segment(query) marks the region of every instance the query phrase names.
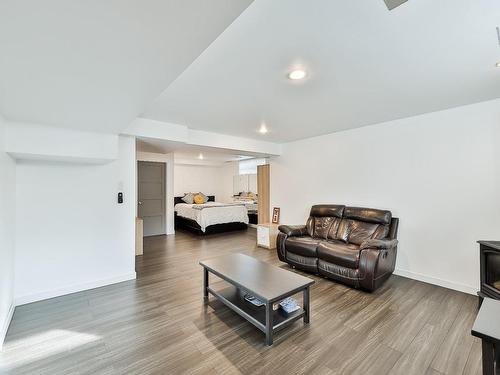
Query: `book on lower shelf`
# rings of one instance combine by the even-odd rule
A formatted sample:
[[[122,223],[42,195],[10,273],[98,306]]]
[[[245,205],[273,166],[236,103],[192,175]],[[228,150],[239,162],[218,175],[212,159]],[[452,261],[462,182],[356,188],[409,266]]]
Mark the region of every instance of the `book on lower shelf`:
[[[265,303],[259,299],[254,296],[250,294],[245,294],[244,299],[248,302],[255,306],[259,307],[265,305]]]
[[[275,311],[279,309],[287,316],[300,309],[302,307],[298,303],[298,301],[293,298],[289,297],[277,303],[273,303],[273,310]],[[244,300],[257,307],[265,306],[266,303],[251,294],[247,293],[244,296]]]
[[[287,316],[300,309],[301,307],[298,303],[298,301],[293,298],[289,297],[280,302],[279,304],[280,308],[283,312]]]

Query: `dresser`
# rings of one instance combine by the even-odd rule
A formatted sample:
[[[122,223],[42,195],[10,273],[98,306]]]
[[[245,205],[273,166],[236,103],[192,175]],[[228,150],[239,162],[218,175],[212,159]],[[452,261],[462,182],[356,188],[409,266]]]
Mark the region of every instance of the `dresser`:
[[[276,240],[278,233],[278,228],[279,224],[266,223],[264,224],[258,224],[257,229],[257,246],[262,247],[269,249],[276,249]]]

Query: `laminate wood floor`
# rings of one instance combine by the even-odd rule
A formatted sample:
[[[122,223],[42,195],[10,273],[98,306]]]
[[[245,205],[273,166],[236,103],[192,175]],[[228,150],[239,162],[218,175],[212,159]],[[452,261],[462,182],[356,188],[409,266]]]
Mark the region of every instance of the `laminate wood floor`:
[[[0,360],[0,372],[11,374],[334,374],[481,374],[481,343],[469,334],[476,312],[476,298],[462,293],[396,276],[391,277],[385,285],[373,294],[362,292],[313,275],[307,275],[317,281],[311,292],[311,325],[305,325],[300,321],[276,335],[273,347],[265,347],[262,333],[216,300],[204,306],[202,298],[202,269],[198,264],[199,260],[235,252],[244,253],[289,269],[277,260],[276,252],[255,247],[255,230],[200,238],[187,233],[147,238],[143,257],[137,257],[137,280],[114,285],[17,307]]]

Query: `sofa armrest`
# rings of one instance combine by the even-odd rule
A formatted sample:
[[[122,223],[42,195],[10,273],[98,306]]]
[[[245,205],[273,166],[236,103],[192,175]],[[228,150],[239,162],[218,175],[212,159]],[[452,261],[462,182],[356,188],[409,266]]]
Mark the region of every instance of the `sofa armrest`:
[[[397,247],[398,241],[397,239],[387,240],[367,239],[369,240],[366,240],[361,243],[360,250],[369,249],[387,250],[392,249]]]
[[[360,247],[360,256],[359,265],[360,277],[359,279],[361,287],[367,290],[372,291],[376,289],[380,284],[392,274],[395,268],[398,240],[374,240],[370,239],[363,242]]]
[[[307,234],[307,230],[305,225],[280,225],[278,228],[280,232],[281,232],[290,237],[293,236],[303,236]]]

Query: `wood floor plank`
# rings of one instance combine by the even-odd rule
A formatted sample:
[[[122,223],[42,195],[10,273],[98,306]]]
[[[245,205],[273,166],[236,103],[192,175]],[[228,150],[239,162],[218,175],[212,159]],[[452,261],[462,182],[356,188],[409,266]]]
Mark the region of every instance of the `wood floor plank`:
[[[344,367],[340,373],[346,375],[387,375],[389,372],[402,355],[403,354],[382,344],[372,346],[367,348],[367,350],[361,350],[357,351],[354,358]]]
[[[478,338],[474,337],[472,346],[467,358],[467,362],[463,371],[463,375],[482,375],[482,341]]]
[[[430,366],[425,374],[426,375],[445,375],[440,372],[436,370],[431,367]]]
[[[430,366],[444,374],[454,375],[455,374],[461,374],[464,370],[468,356],[471,350],[474,339],[470,332],[477,314],[474,310],[477,305],[477,299],[471,296],[468,296],[452,326],[432,362]]]
[[[1,374],[202,374],[378,374],[414,374],[443,375],[458,371],[464,374],[481,374],[481,347],[479,341],[469,336],[470,324],[476,313],[475,298],[461,293],[393,275],[379,290],[372,293],[357,290],[321,277],[292,269],[278,260],[276,252],[256,247],[256,232],[251,230],[203,237],[180,232],[173,236],[150,237],[145,239],[144,255],[136,257],[137,280],[86,291],[18,307],[15,312],[0,359]],[[311,323],[305,326],[301,321],[276,334],[273,347],[267,347],[261,332],[215,299],[204,305],[202,297],[202,271],[198,261],[234,252],[242,252],[288,270],[311,277],[316,282],[311,289]],[[211,285],[216,289],[225,284],[220,279],[212,278]]]

